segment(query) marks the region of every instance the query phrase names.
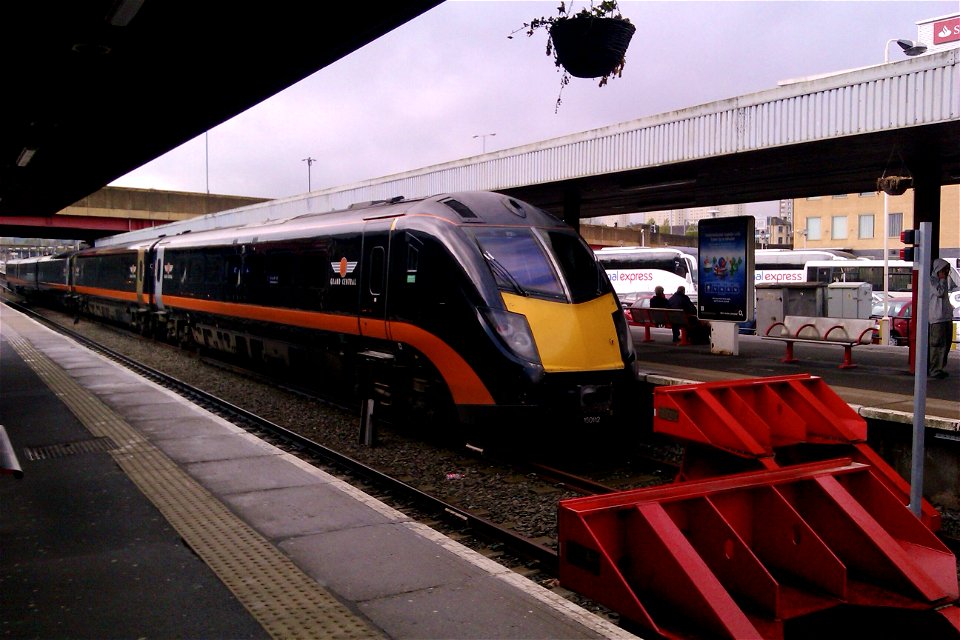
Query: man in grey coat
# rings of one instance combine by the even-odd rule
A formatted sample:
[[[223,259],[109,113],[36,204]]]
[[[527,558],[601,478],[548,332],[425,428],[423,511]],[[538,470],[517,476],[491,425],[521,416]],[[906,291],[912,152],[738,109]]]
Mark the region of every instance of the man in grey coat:
[[[933,261],[931,269],[928,320],[929,325],[928,376],[939,379],[947,378],[949,374],[945,371],[952,337],[952,329],[953,309],[949,299],[948,294],[958,288],[958,283],[953,281],[951,277],[949,264],[943,258],[938,258]]]

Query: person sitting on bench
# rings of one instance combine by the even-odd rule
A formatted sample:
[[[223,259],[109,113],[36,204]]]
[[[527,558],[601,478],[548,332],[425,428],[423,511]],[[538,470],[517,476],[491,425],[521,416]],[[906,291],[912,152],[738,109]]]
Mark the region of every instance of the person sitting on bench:
[[[649,300],[649,308],[670,308],[670,304],[664,293],[664,290],[662,286],[656,286],[655,289],[654,296]]]
[[[694,321],[696,318],[696,309],[691,300],[685,293],[685,286],[679,286],[674,294],[669,298],[668,303],[670,308],[681,309],[688,315],[688,319],[692,315]],[[673,338],[673,342],[679,342],[681,329],[678,324],[672,325]],[[653,305],[653,300],[651,300],[651,308]],[[694,324],[692,321],[688,324]]]

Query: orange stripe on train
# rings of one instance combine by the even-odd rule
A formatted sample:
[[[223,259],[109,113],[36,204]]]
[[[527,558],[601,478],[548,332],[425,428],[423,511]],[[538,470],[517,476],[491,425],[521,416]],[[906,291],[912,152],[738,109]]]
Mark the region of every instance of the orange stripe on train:
[[[389,322],[386,331],[382,331],[383,321],[370,321],[351,316],[290,309],[282,309],[252,305],[210,301],[164,295],[163,299],[165,306],[242,318],[361,336],[360,321],[364,323],[364,335],[385,339],[389,336],[393,340],[407,344],[424,353],[440,372],[450,390],[455,403],[488,405],[494,402],[489,391],[469,364],[452,348],[438,337],[411,324],[398,322]]]

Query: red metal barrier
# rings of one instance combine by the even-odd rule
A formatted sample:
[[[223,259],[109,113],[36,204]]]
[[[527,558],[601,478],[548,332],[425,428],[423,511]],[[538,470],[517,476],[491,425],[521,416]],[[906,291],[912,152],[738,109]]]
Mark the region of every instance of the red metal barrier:
[[[910,485],[867,445],[867,423],[820,378],[806,374],[796,375],[661,387],[654,390],[654,431],[689,442],[678,480],[705,478],[757,469],[775,469],[802,462],[846,456],[871,465],[904,505],[909,505]],[[940,513],[925,500],[922,506],[922,519],[934,532],[940,528]]]
[[[619,612],[623,618],[664,637],[783,638],[788,624],[798,627],[844,606],[843,613],[869,608],[871,623],[881,610],[919,613],[937,636],[960,638],[960,616],[956,558],[932,533],[940,526],[939,513],[924,500],[921,520],[908,509],[909,485],[866,444],[867,423],[818,377],[799,375],[656,388],[654,395],[654,431],[686,441],[684,461],[675,483],[661,487],[561,501],[558,516],[561,583]],[[882,634],[888,632],[883,620],[874,623]],[[901,623],[912,634],[914,620]],[[834,625],[828,632],[843,635]]]
[[[921,610],[939,619],[960,638],[956,557],[908,510],[871,465],[845,458],[742,473],[733,476],[676,483],[666,486],[561,501],[559,508],[560,583],[620,613],[623,618],[663,637],[783,638],[786,623],[842,605]]]

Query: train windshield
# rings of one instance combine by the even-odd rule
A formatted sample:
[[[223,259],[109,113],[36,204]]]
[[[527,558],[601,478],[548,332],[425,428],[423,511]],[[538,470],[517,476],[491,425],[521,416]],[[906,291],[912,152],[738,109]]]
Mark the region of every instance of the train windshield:
[[[486,227],[471,230],[493,274],[500,289],[518,294],[553,299],[571,300],[577,302],[593,298],[611,288],[588,247],[575,234],[556,231],[540,232],[528,229]]]

